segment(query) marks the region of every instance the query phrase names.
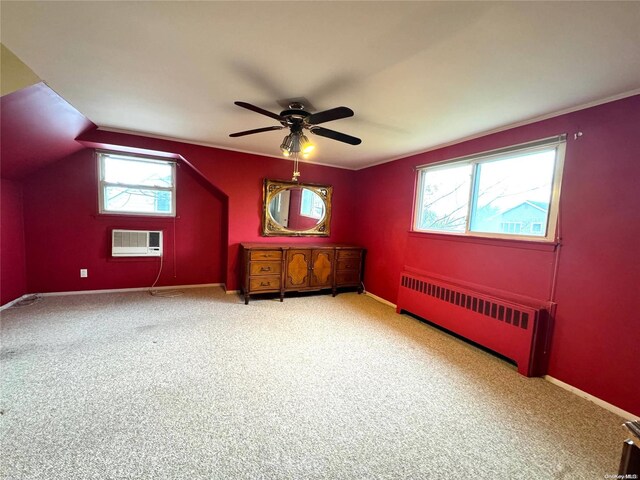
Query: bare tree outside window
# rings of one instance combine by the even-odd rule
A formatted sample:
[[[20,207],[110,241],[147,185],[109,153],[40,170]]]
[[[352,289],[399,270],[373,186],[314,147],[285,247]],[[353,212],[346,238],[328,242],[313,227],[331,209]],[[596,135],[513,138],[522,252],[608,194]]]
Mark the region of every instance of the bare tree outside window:
[[[421,183],[423,187],[419,224],[419,229],[455,232],[464,232],[465,228],[469,197],[471,165],[459,165],[446,168],[436,168],[430,171],[425,169],[422,173]]]
[[[538,145],[534,148],[514,149],[505,154],[480,157],[419,169],[418,187],[414,230],[488,236],[547,237],[555,233],[550,221],[552,214],[557,214],[557,199],[553,193],[558,191],[565,143],[556,142],[549,145]]]
[[[153,159],[105,153],[99,153],[100,189],[100,213],[113,213],[147,215],[161,215],[170,216],[175,214],[175,163],[159,159]]]

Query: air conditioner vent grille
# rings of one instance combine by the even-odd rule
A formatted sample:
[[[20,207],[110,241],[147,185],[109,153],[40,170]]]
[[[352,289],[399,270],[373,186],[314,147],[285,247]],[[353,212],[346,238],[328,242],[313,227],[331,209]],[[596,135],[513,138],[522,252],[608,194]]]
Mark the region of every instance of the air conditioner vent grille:
[[[126,230],[119,230],[114,229],[112,232],[112,247],[111,252],[113,257],[124,256],[135,257],[146,256],[162,256],[162,231]]]
[[[147,232],[141,231],[119,231],[115,230],[113,237],[113,247],[147,247]]]

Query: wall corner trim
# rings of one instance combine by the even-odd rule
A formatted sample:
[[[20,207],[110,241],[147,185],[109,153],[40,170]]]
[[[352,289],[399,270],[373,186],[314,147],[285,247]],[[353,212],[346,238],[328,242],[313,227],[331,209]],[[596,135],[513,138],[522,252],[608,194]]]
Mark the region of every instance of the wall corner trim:
[[[395,309],[397,306],[391,302],[383,298],[373,294],[369,292],[365,292],[365,295],[379,302],[391,307]]]
[[[579,389],[571,385],[561,381],[549,375],[545,375],[543,378],[549,382],[573,393],[615,414],[628,420],[640,420],[640,416],[626,411],[601,399]]]

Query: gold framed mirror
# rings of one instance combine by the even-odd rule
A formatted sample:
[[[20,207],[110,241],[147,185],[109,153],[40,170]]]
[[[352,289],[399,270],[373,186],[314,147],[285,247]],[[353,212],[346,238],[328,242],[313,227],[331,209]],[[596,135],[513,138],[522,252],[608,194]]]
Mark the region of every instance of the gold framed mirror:
[[[309,184],[303,184],[295,182],[265,179],[263,195],[263,236],[330,236],[330,230],[332,187],[327,185]]]

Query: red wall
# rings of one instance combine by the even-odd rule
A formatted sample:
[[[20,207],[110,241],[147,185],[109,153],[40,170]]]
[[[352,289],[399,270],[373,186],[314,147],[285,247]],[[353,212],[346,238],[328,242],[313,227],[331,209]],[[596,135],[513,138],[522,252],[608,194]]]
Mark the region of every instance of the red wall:
[[[159,258],[111,258],[110,253],[110,233],[113,228],[163,230],[164,249],[163,270],[157,286],[214,283],[221,283],[224,277],[226,252],[226,199],[204,182],[187,166],[180,165],[177,171],[177,215],[175,219],[111,215],[98,215],[97,162],[93,150],[86,149],[44,168],[24,182],[24,209],[28,288],[28,292],[68,291],[151,286],[158,274],[160,263]],[[80,268],[88,268],[88,278],[80,278]]]
[[[74,139],[82,132],[96,126],[44,83],[41,82],[0,97],[0,127],[2,134],[2,141],[0,145],[0,152],[2,160],[2,177],[14,180],[20,180],[43,167],[82,149]]]
[[[0,306],[27,293],[27,289],[24,238],[22,184],[2,178],[0,188],[0,281]]]
[[[296,243],[344,242],[358,243],[368,249],[365,284],[369,291],[395,303],[400,272],[405,265],[468,282],[544,300],[552,299],[555,253],[553,247],[511,241],[483,240],[410,232],[416,166],[564,133],[568,134],[561,202],[561,244],[554,300],[558,305],[553,335],[549,374],[633,413],[640,414],[637,345],[640,340],[638,280],[639,256],[635,243],[640,236],[638,179],[640,174],[640,95],[355,172],[302,163],[302,182],[331,184],[334,188],[332,234],[330,238],[286,239]],[[27,292],[150,286],[157,273],[158,259],[109,259],[109,232],[111,228],[162,228],[165,232],[165,267],[159,285],[226,282],[229,289],[238,289],[238,243],[249,241],[282,242],[282,238],[261,237],[262,179],[290,179],[292,162],[157,139],[93,130],[80,136],[84,145],[140,149],[179,154],[184,160],[178,176],[178,218],[174,221],[97,215],[96,164],[92,151],[84,150],[43,169],[23,183],[25,247],[21,250],[20,185],[2,181],[2,299],[20,296],[25,290],[24,258],[26,254]],[[89,279],[79,278],[79,268],[89,268]],[[576,141],[571,135],[579,130],[584,134]]]
[[[110,148],[131,148],[146,151],[167,152],[178,154],[204,178],[228,197],[228,256],[225,282],[229,290],[239,289],[239,244],[243,242],[282,242],[282,237],[261,237],[261,219],[263,192],[263,182],[264,178],[288,180],[292,176],[293,163],[287,160],[260,156],[177,142],[125,134],[95,130],[82,135],[80,141],[88,145]],[[331,237],[288,238],[287,242],[303,244],[318,243],[349,242],[353,240],[353,218],[354,206],[353,185],[357,172],[311,164],[300,163],[301,182],[328,184],[333,186]]]
[[[554,249],[511,241],[461,239],[454,236],[410,233],[416,166],[560,134],[568,133],[561,198],[561,239],[555,299],[557,306],[549,370],[550,375],[635,414],[640,414],[640,389],[637,382],[640,363],[636,348],[640,342],[640,256],[637,245],[640,234],[640,188],[640,95],[580,111],[359,171],[356,188],[361,207],[357,218],[356,239],[368,249],[365,283],[368,291],[395,303],[400,272],[405,265],[456,279],[549,301],[552,288]],[[583,136],[574,141],[573,133],[583,131]]]

